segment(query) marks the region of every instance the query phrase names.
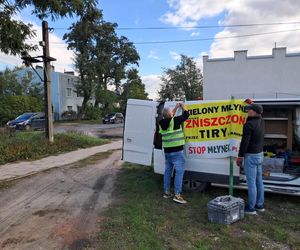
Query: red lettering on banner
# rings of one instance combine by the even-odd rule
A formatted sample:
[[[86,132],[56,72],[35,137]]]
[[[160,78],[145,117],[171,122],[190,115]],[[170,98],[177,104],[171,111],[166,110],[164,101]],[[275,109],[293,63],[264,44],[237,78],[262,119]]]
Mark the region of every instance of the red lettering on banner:
[[[186,128],[193,128],[191,124],[192,122],[192,121],[188,119],[189,120],[184,121],[187,123],[185,127]]]
[[[199,118],[189,119],[185,121],[185,128],[189,128],[206,127],[212,127],[228,125],[231,123],[242,125],[244,125],[246,122],[246,118],[236,114],[232,115],[230,115],[218,117],[206,118]]]
[[[233,115],[231,118],[232,122],[234,123],[238,123],[239,118],[238,115]]]
[[[210,119],[212,120],[211,126],[218,126],[217,119],[216,117]]]
[[[204,154],[206,152],[206,148],[205,146],[201,146],[195,147],[190,146],[188,149],[189,150],[189,154]]]
[[[225,125],[225,117],[219,117],[219,123],[221,126]],[[221,121],[222,119],[223,121],[224,122]]]
[[[226,123],[227,125],[230,124],[231,118],[231,116],[229,115],[227,116],[226,117]]]
[[[199,127],[199,120],[197,119],[193,119],[192,122],[193,125],[191,126],[195,127]]]
[[[246,117],[244,117],[240,116],[239,120],[239,124],[242,125],[244,125],[246,122]]]
[[[205,127],[210,126],[210,119],[209,118],[205,118],[204,120],[203,118],[203,124]]]

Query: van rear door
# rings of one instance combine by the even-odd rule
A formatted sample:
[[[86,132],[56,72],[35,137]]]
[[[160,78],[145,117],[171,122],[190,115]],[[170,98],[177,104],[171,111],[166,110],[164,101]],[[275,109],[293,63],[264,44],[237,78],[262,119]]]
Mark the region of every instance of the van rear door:
[[[151,166],[152,162],[153,142],[156,125],[155,121],[157,110],[157,103],[152,101],[129,99],[127,105],[125,120],[124,136],[123,141],[123,160],[129,162]]]

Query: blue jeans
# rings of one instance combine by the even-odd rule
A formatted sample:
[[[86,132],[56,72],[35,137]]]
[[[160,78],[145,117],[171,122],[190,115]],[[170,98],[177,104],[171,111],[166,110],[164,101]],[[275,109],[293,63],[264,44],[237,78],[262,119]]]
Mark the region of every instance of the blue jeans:
[[[263,153],[259,153],[257,154],[246,154],[244,160],[245,171],[247,180],[248,188],[248,205],[249,209],[254,209],[256,204],[258,206],[263,206],[264,204],[264,186],[262,178],[262,171]]]
[[[184,171],[185,160],[183,150],[181,151],[169,153],[165,153],[165,163],[164,184],[164,191],[166,192],[170,192],[170,188],[171,178],[173,170],[173,168],[175,168],[175,172],[174,189],[175,195],[180,194],[182,191],[182,186]]]

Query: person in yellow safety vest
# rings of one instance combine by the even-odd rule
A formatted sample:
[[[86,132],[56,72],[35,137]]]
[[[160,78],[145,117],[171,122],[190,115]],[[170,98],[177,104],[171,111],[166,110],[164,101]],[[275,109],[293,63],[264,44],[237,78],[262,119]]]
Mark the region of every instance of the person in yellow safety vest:
[[[182,103],[177,103],[174,109],[172,110],[168,108],[163,108],[163,119],[159,122],[160,128],[160,132],[162,136],[162,145],[164,149],[165,157],[164,189],[164,198],[169,198],[173,197],[173,201],[183,204],[188,202],[181,196],[184,171],[185,160],[183,151],[185,142],[184,134],[182,129],[182,125],[186,119],[188,119],[189,115],[188,111]],[[174,167],[175,169],[174,192],[175,193],[174,198],[170,190],[171,178]],[[178,116],[174,116],[178,108],[182,108],[182,115]]]

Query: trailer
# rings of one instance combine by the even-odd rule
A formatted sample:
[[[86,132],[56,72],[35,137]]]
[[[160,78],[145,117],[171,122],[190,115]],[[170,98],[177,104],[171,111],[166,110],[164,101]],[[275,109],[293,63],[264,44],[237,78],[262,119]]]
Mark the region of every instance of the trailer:
[[[254,100],[255,103],[260,104],[264,107],[263,117],[266,125],[264,150],[266,151],[263,169],[263,179],[266,192],[270,192],[300,196],[300,121],[300,98],[298,99],[260,99]],[[150,166],[153,166],[155,174],[164,174],[165,165],[164,158],[164,153],[159,132],[158,122],[162,117],[162,109],[165,107],[174,108],[177,102],[160,102],[143,100],[129,99],[127,104],[124,129],[123,148],[123,160],[129,162]],[[219,186],[228,186],[230,169],[230,161],[229,157],[223,158],[192,158],[186,157],[185,173],[184,178],[184,188],[188,191],[202,191],[210,185]],[[234,188],[247,189],[246,177],[243,168],[237,167],[234,162],[233,171],[233,176]],[[211,101],[206,101],[186,101],[185,105],[204,104]]]

